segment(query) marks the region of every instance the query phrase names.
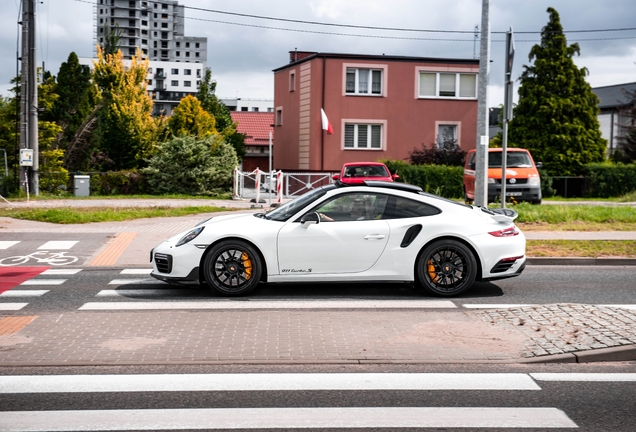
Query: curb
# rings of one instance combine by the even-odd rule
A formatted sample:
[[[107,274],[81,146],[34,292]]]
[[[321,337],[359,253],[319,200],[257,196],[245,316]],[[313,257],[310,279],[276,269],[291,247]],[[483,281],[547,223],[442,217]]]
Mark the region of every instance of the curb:
[[[552,265],[575,266],[636,266],[636,258],[593,258],[571,257],[528,257],[526,262],[530,265]]]
[[[628,345],[624,346],[598,349],[582,351],[574,353],[561,354],[538,357],[523,360],[519,363],[529,364],[538,363],[581,363],[604,362],[615,362],[636,361],[636,345]]]

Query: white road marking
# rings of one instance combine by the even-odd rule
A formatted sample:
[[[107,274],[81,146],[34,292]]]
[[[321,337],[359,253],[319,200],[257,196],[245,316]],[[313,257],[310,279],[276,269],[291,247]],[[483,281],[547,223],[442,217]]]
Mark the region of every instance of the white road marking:
[[[530,376],[538,381],[557,381],[580,382],[636,382],[636,373],[531,373]]]
[[[60,411],[36,411],[2,412],[3,431],[76,431],[99,430],[149,430],[244,429],[337,428],[495,428],[575,428],[579,427],[562,411],[555,408],[501,408],[479,407],[464,408],[438,407],[366,407],[362,408],[228,408],[196,409],[96,410]]]
[[[7,311],[13,311],[20,310],[29,304],[27,303],[0,303],[0,310]]]
[[[103,290],[99,291],[96,297],[111,297],[134,296],[178,296],[184,294],[184,289],[127,289],[119,289],[115,290]]]
[[[60,285],[67,281],[67,279],[30,279],[20,284],[21,286],[32,285],[36,285],[40,286],[45,285]]]
[[[109,282],[108,285],[123,285],[137,283],[141,283],[145,281],[151,281],[155,283],[158,282],[154,279],[114,279]]]
[[[21,242],[19,241],[0,241],[0,249],[4,250],[9,248]]]
[[[504,309],[511,308],[515,308],[532,306],[534,305],[528,304],[463,304],[464,309],[465,308],[480,309],[487,309],[500,308]]]
[[[513,373],[283,373],[255,374],[148,374],[126,375],[28,375],[0,376],[0,394],[13,393],[129,392],[206,391],[295,391],[320,390],[542,390],[528,374]]]
[[[120,273],[120,274],[125,275],[148,275],[152,272],[152,268],[147,268],[149,269],[123,269]]]
[[[49,269],[40,274],[45,275],[73,275],[78,273],[82,271],[82,269]]]
[[[73,247],[79,241],[50,241],[37,248],[40,250],[67,250]]]
[[[17,290],[14,289],[3,292],[0,297],[34,297],[41,296],[50,291],[48,290]]]
[[[196,301],[164,301],[142,302],[92,302],[86,303],[78,310],[165,310],[198,309],[204,310],[213,309],[395,309],[457,308],[452,301],[436,300],[314,300],[292,301],[276,300],[272,301],[262,300],[236,300],[222,299],[220,300]]]

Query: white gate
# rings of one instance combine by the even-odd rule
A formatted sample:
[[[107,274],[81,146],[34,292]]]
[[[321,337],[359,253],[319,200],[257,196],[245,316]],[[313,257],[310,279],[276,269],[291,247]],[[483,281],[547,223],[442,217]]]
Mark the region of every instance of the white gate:
[[[333,173],[324,172],[318,173],[313,172],[297,173],[283,173],[282,171],[264,172],[259,169],[249,172],[244,172],[235,167],[234,176],[233,199],[249,199],[253,200],[257,203],[263,203],[265,198],[271,203],[282,203],[284,199],[292,199],[318,187],[327,184],[333,183]]]

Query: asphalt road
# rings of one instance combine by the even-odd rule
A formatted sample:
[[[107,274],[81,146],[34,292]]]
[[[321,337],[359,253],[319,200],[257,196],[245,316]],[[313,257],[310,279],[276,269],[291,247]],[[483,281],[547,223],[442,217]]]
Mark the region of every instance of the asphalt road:
[[[197,287],[172,286],[148,276],[148,270],[132,269],[128,271],[114,268],[84,268],[74,274],[42,274],[0,296],[0,304],[19,301],[28,303],[18,314],[62,313],[76,311],[85,304],[91,302],[136,302],[140,303],[202,301],[218,298],[207,286]],[[634,291],[635,267],[597,266],[591,268],[568,266],[528,266],[520,277],[487,283],[478,283],[464,295],[448,299],[458,307],[467,307],[483,304],[505,305],[524,304],[580,303],[601,305],[635,304]],[[258,286],[247,298],[251,300],[290,300],[297,301],[329,299],[346,301],[350,299],[393,300],[441,300],[425,294],[411,284],[368,283],[350,284],[331,283],[327,284],[272,284]],[[52,272],[72,270],[53,268]],[[10,268],[19,271],[19,267]]]
[[[259,429],[264,425],[301,414],[303,428],[275,428],[276,430],[335,431],[349,430],[353,431],[476,430],[535,430],[632,431],[636,406],[636,387],[633,364],[537,365],[469,365],[259,366],[195,366],[25,368],[0,368],[0,429],[5,430],[28,430],[16,426],[20,418],[33,430],[90,430],[83,428],[72,428],[71,421],[84,413],[90,413],[89,420],[80,421],[82,426],[97,422],[97,430],[142,430],[132,423],[121,424],[127,414],[142,420],[145,430],[160,430],[160,424],[172,421],[180,424],[165,430],[193,430],[192,423],[198,423],[202,430],[230,430],[219,426],[229,417],[238,431]],[[237,374],[252,379],[254,389],[187,391],[135,391],[135,384],[127,385],[127,391],[102,391],[98,388],[67,388],[69,383],[86,381],[85,374],[98,382],[112,375],[136,376],[145,374],[144,385],[150,384],[159,376],[183,383],[189,378],[228,377]],[[24,390],[11,394],[6,379],[16,375],[42,381],[41,375],[62,375],[65,389],[46,393],[36,390]],[[321,390],[276,390],[276,382],[267,383],[273,390],[255,389],[263,386],[262,374],[270,374],[273,379],[297,374],[300,385],[314,374],[326,374]],[[341,381],[345,374],[379,374],[396,384],[383,389],[363,390],[351,388]],[[400,373],[427,386],[446,388],[401,389]],[[406,418],[404,410],[417,410],[411,413],[417,426],[407,428],[398,426]],[[346,426],[355,420],[370,423],[364,428]],[[332,417],[313,418],[311,408]],[[208,424],[210,413],[227,415]],[[494,381],[502,388],[511,385],[516,389],[488,389]],[[495,422],[497,428],[479,427],[484,421]],[[175,420],[184,413],[185,409],[186,420]],[[467,382],[476,387],[466,391]],[[344,418],[337,419],[335,414],[344,414]],[[373,375],[364,378],[372,382]],[[60,417],[56,411],[64,411]]]

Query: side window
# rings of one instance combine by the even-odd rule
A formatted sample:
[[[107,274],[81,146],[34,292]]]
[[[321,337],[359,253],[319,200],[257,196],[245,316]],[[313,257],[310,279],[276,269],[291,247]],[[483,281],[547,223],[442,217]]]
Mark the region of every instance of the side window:
[[[360,221],[367,220],[381,219],[385,208],[389,198],[388,195],[364,193],[350,193],[337,196],[327,202],[312,210],[318,213],[322,222]]]
[[[390,197],[385,209],[383,216],[383,219],[394,219],[418,217],[435,215],[441,213],[440,209],[422,202],[417,201],[401,197]]]

